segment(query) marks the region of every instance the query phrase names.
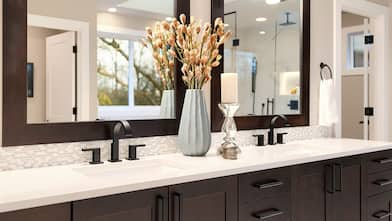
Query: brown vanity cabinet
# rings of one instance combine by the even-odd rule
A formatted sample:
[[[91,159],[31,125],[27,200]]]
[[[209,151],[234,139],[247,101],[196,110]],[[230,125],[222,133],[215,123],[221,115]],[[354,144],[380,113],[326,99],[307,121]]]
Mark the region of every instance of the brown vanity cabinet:
[[[237,200],[238,184],[237,176],[230,176],[232,177],[227,177],[190,183],[177,185],[169,187],[170,191],[170,221],[237,221],[238,199]]]
[[[73,221],[127,221],[131,220],[144,221],[168,221],[168,188],[160,188],[156,189],[135,192],[110,196],[73,202]]]
[[[291,184],[290,168],[281,168],[277,169],[245,174],[239,176],[239,220],[259,220],[282,221],[290,221],[291,219],[290,205],[291,199],[290,200]]]
[[[42,207],[11,212],[4,213],[0,213],[0,221],[71,221],[71,206],[70,202],[65,204],[61,204]]]
[[[317,220],[324,221],[360,221],[362,205],[361,190],[362,184],[361,177],[361,159],[353,157],[330,161],[320,162],[307,164],[293,167],[293,171],[292,175],[293,179],[293,199],[292,203],[293,217],[293,221],[313,221]]]
[[[361,221],[361,210],[362,206],[361,189],[362,185],[361,174],[362,170],[361,161],[359,158],[351,157],[353,158],[345,158],[340,160],[336,160],[327,166],[326,170],[326,221]]]
[[[210,221],[237,221],[237,179],[235,176],[183,184],[167,187],[130,193],[79,201],[73,203],[73,221],[127,221],[131,220],[144,221]]]
[[[327,162],[318,162],[298,166],[294,166],[292,170],[292,198],[294,203],[292,203],[292,215],[293,221],[325,221],[326,215],[326,196],[325,179],[326,175],[325,170],[326,170]]]
[[[78,201],[70,203],[37,208],[5,213],[0,213],[0,221],[127,221],[131,220],[146,221],[248,221],[256,220],[273,221],[361,221],[392,220],[392,180],[389,156],[392,151],[376,153],[318,162],[250,173],[175,185],[159,188]]]

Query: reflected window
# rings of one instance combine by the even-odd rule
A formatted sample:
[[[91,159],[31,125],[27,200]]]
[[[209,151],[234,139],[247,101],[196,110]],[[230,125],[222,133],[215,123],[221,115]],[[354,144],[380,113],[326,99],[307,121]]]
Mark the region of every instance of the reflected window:
[[[134,40],[137,36],[132,40],[123,39],[114,37],[110,38],[103,36],[97,38],[97,92],[99,108],[98,109],[100,119],[111,119],[115,117],[118,119],[119,114],[126,116],[133,115],[137,118],[137,115],[144,116],[148,115],[153,116],[159,116],[160,104],[163,90],[163,86],[153,66],[152,52],[151,48],[145,48],[138,40]]]
[[[362,32],[358,32],[356,33],[350,33],[348,36],[348,45],[347,52],[348,50],[348,55],[347,59],[348,69],[363,68],[364,66],[364,33]]]

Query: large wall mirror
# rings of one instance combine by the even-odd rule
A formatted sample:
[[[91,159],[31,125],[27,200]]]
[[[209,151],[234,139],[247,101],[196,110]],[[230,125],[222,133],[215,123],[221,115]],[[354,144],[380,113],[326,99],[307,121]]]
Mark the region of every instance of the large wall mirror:
[[[246,129],[265,128],[273,115],[283,114],[289,116],[292,126],[308,125],[309,81],[309,18],[310,0],[262,0],[258,1],[250,0],[212,0],[212,18],[218,17],[223,15],[225,26],[233,32],[233,39],[222,48],[224,56],[224,65],[215,74],[212,90],[213,128],[218,131],[222,120],[220,112],[216,107],[220,100],[220,82],[219,73],[238,73],[239,102],[240,108],[236,115],[240,129]]]
[[[142,45],[140,40],[145,37],[145,27],[154,25],[157,21],[170,20],[182,13],[189,14],[189,0],[157,0],[151,1],[137,0],[3,0],[4,4],[4,99],[3,145],[13,145],[105,139],[111,138],[110,129],[114,121],[125,120],[132,121],[134,136],[147,136],[176,134],[184,90],[183,86],[177,83],[178,78],[174,75],[163,81],[155,70],[151,49]]]

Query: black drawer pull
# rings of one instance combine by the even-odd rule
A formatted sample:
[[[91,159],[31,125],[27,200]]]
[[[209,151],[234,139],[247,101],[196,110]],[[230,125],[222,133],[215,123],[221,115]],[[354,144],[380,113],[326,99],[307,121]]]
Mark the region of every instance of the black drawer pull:
[[[284,185],[284,182],[280,181],[273,181],[273,182],[258,184],[254,184],[255,187],[261,189],[261,190],[266,189],[277,187]]]
[[[388,218],[392,216],[392,213],[385,211],[379,211],[381,212],[377,212],[373,214],[373,218],[374,217],[381,220],[382,219]]]
[[[260,220],[266,220],[274,217],[279,216],[284,214],[284,212],[277,209],[269,209],[271,210],[262,211],[264,212],[257,213],[253,215],[254,217]]]
[[[381,159],[377,159],[373,161],[376,162],[380,164],[387,164],[392,163],[392,158],[385,158]]]
[[[387,186],[392,185],[392,180],[382,179],[384,180],[378,180],[373,183],[377,185],[383,187]]]
[[[173,208],[174,212],[173,217],[173,221],[182,221],[182,195],[179,193],[174,193],[173,196]]]
[[[157,219],[155,220],[160,221],[164,221],[164,198],[162,196],[158,196],[156,200],[157,202]]]

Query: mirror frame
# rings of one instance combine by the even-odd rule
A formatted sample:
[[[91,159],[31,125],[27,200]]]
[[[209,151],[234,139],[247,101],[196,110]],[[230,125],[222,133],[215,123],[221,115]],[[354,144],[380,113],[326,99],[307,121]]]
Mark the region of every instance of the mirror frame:
[[[111,130],[116,121],[79,122],[44,124],[27,124],[26,70],[27,58],[27,0],[3,0],[3,101],[2,146],[12,146],[72,142],[102,140],[107,140],[112,138]],[[132,128],[132,137],[146,137],[153,136],[174,135],[178,133],[179,121],[181,114],[182,106],[186,89],[181,79],[181,73],[179,64],[177,64],[176,91],[176,119],[148,120],[130,120]],[[190,0],[176,0],[174,13],[178,16],[183,13],[189,16],[190,10]]]
[[[302,40],[301,49],[301,65],[300,69],[301,75],[301,109],[302,113],[297,115],[287,115],[289,122],[292,127],[297,126],[309,126],[309,104],[310,84],[309,86],[310,78],[310,0],[301,0],[302,30],[301,36]],[[224,72],[224,57],[221,65],[213,70],[211,85],[211,113],[212,131],[217,132],[221,131],[221,128],[224,118],[218,106],[221,101],[221,78],[220,74]],[[265,129],[269,127],[269,124],[273,116],[240,116],[235,118],[238,130]],[[217,17],[224,17],[224,0],[211,0],[211,19],[212,24]],[[224,45],[220,49],[220,53],[223,54]]]

